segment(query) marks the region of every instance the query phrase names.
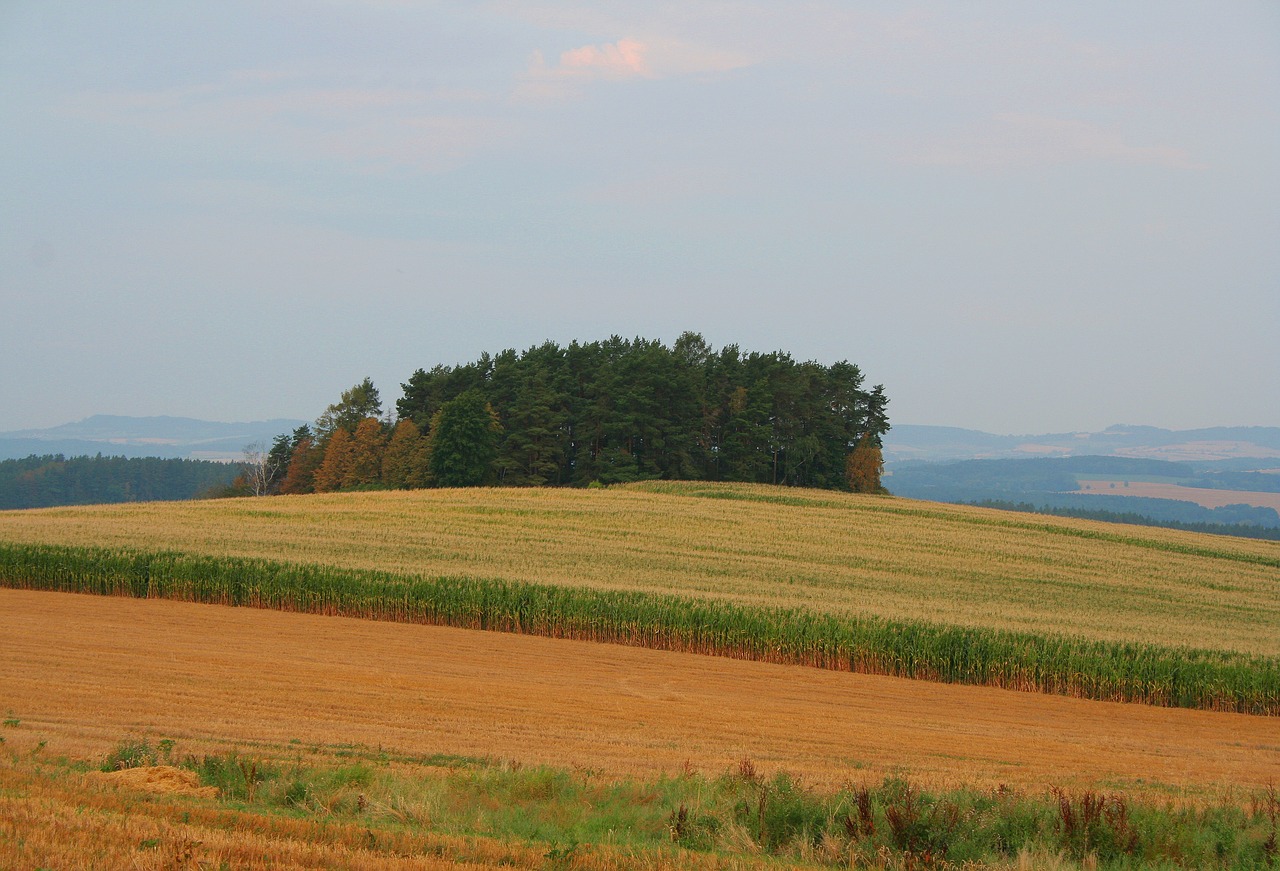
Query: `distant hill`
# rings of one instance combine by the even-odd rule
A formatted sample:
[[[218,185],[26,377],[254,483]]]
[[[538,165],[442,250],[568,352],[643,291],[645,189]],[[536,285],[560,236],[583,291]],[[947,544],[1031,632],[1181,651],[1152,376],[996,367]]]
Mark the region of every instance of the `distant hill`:
[[[212,460],[236,460],[241,458],[244,446],[257,441],[269,445],[276,435],[290,432],[308,421],[285,419],[228,423],[169,416],[137,417],[110,415],[95,415],[79,421],[49,428],[0,432],[0,460],[57,454],[67,457],[104,455],[135,458],[150,457]]]
[[[1280,427],[1222,427],[1188,430],[1171,430],[1146,426],[1116,425],[1098,433],[1078,432],[1032,435],[997,435],[985,432],[951,427],[902,424],[894,424],[884,439],[884,457],[888,466],[911,460],[934,462],[976,459],[1006,459],[1040,457],[1113,456],[1187,462],[1224,469],[1244,470],[1280,467]]]

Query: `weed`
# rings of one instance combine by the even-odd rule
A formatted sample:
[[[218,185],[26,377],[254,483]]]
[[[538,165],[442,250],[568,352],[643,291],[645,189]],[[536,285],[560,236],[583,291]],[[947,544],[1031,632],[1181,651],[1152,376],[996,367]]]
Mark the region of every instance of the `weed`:
[[[891,780],[886,783],[886,799],[885,816],[894,846],[908,856],[927,857],[927,862],[932,862],[938,857],[945,857],[949,850],[953,835],[960,822],[959,808],[953,802],[937,800],[928,803],[908,780]]]
[[[251,804],[253,803],[258,785],[262,779],[259,774],[257,760],[251,759],[238,759],[238,765],[244,781],[246,801]]]
[[[127,740],[120,742],[112,752],[107,755],[101,767],[102,771],[112,771],[151,766],[158,764],[158,759],[156,751],[146,738],[134,740]]]
[[[1261,848],[1264,859],[1268,867],[1273,866],[1280,855],[1280,843],[1278,839],[1277,829],[1280,818],[1280,795],[1273,781],[1267,787],[1263,794],[1261,805],[1262,814],[1269,823],[1269,833]]]
[[[1135,855],[1139,846],[1139,836],[1131,821],[1128,801],[1121,795],[1108,795],[1085,789],[1073,799],[1067,791],[1059,787],[1053,787],[1050,792],[1057,804],[1061,845],[1075,856],[1082,859],[1092,854],[1108,860],[1123,854]]]
[[[871,794],[869,789],[864,786],[855,790],[854,796],[857,818],[852,818],[848,813],[844,815],[843,822],[846,835],[850,841],[855,841],[868,839],[874,836],[876,831]]]
[[[580,846],[577,841],[573,841],[563,846],[554,841],[543,857],[554,867],[568,867],[573,860]]]

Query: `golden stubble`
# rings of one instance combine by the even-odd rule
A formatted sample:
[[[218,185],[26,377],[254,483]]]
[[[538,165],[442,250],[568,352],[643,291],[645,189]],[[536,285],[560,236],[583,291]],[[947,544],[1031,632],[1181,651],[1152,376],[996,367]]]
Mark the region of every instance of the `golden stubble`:
[[[1280,781],[1280,728],[1274,718],[1108,703],[542,638],[174,602],[0,589],[0,698],[27,731],[49,741],[49,751],[92,759],[128,737],[172,738],[183,753],[245,748],[282,758],[314,748],[355,745],[414,755],[474,756],[646,777],[687,769],[719,775],[749,757],[764,772],[784,770],[825,787],[876,781],[899,772],[932,784],[1044,789],[1051,785],[1148,791],[1188,799]]]

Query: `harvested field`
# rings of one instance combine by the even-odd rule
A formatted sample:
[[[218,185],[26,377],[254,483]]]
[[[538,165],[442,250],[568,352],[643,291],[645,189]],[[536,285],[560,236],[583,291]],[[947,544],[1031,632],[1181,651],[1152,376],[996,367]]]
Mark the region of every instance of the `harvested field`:
[[[1177,484],[1131,481],[1126,484],[1123,480],[1100,479],[1079,481],[1080,489],[1075,492],[1086,494],[1142,497],[1188,501],[1209,508],[1240,504],[1273,508],[1280,512],[1280,493],[1185,487]]]
[[[764,771],[789,770],[820,784],[873,781],[899,769],[930,782],[1120,788],[1193,797],[1280,781],[1280,728],[1272,718],[1095,702],[568,641],[173,602],[0,589],[0,705],[23,723],[12,735],[39,735],[52,753],[98,757],[129,735],[175,739],[187,753],[250,745],[284,757],[312,746],[359,745],[428,757],[436,754],[493,757],[627,775],[678,771],[686,765],[716,774],[749,757]]]

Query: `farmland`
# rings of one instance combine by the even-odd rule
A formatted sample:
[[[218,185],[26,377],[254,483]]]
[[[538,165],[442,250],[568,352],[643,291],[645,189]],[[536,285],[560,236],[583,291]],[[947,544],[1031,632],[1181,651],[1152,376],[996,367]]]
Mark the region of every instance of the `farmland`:
[[[1075,867],[1110,837],[1120,856],[1226,856],[1243,866],[1267,854],[1280,760],[1275,718],[1225,710],[1276,713],[1280,552],[1273,544],[874,497],[751,486],[653,483],[597,490],[435,490],[0,512],[0,576],[0,655],[0,698],[7,717],[0,754],[0,859],[24,868],[24,857],[61,847],[139,867],[217,867],[218,862],[323,867],[754,867],[764,850],[800,863],[903,867],[943,842],[902,841],[890,821],[912,812],[911,781],[929,791],[930,818],[986,820],[947,854],[981,856],[1001,867]],[[121,756],[121,744],[158,748],[140,762],[171,761],[222,797],[129,798],[139,787],[91,779],[82,766]],[[807,828],[775,843],[764,820],[768,795],[810,807]],[[1070,820],[1084,808],[1107,809],[1108,832],[1079,835]],[[260,797],[245,791],[259,765],[266,773]],[[1140,706],[1065,696],[1142,699]],[[68,833],[41,842],[35,830]]]
[[[1239,504],[1273,508],[1280,512],[1280,493],[1237,490],[1223,490],[1183,486],[1175,483],[1087,478],[1080,480],[1080,492],[1189,501],[1208,508]]]
[[[0,865],[24,868],[106,866],[152,868],[252,867],[448,868],[484,866],[602,868],[772,868],[762,851],[803,866],[913,867],[889,820],[909,783],[933,806],[983,823],[921,828],[930,849],[990,859],[970,867],[1078,868],[1080,858],[1118,845],[1073,838],[1061,821],[1061,797],[1078,806],[1088,795],[1124,811],[1131,853],[1151,857],[1233,856],[1234,868],[1265,858],[1274,805],[1266,786],[1280,776],[1280,747],[1272,718],[1095,702],[563,640],[155,600],[0,590],[0,680],[7,717],[0,754]],[[795,835],[767,850],[756,817],[766,795],[785,798],[831,832],[818,841]],[[173,776],[161,796],[142,791],[149,777],[122,781],[91,773],[70,760],[122,760],[183,764],[192,789]],[[868,823],[851,836],[845,823],[865,793]],[[262,772],[256,796],[249,792],[240,762]],[[1020,833],[995,836],[1015,819]]]
[[[0,513],[0,542],[41,543],[249,558],[425,577],[461,576],[577,588],[683,595],[742,604],[808,608],[832,614],[934,620],[960,626],[1067,634],[1092,640],[1196,646],[1267,656],[1280,655],[1280,548],[1269,542],[1251,542],[885,498],[740,485],[654,484],[604,490],[437,490],[70,508]]]
[[[1102,524],[1016,518],[1003,514],[890,499],[744,486],[667,484],[598,491],[477,490],[356,494],[331,497],[51,510],[0,515],[0,571],[11,586],[187,599],[542,634],[1108,699],[1263,713],[1280,712],[1275,546],[1159,531],[1120,534]]]

